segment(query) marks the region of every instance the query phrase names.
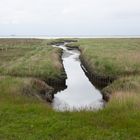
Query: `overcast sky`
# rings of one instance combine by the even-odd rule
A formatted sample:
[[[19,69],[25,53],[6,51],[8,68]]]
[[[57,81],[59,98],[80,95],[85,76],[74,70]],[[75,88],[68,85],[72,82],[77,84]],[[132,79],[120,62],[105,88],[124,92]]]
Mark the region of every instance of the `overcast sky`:
[[[0,0],[0,35],[9,35],[13,34],[20,35],[48,35],[61,36],[65,35],[69,36],[74,35],[81,35],[85,36],[92,35],[140,35],[140,0]]]

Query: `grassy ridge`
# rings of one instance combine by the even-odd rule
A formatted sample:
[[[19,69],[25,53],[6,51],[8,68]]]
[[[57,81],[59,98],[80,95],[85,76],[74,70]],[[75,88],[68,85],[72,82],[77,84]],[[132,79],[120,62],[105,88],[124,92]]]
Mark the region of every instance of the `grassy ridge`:
[[[88,64],[94,71],[96,73],[99,75],[108,76],[116,76],[134,74],[140,73],[140,39],[79,39],[78,43],[74,43],[70,46],[79,46],[82,51],[82,56],[83,56],[86,61],[87,59]]]
[[[117,95],[116,93],[121,93],[119,92],[124,93],[120,95],[125,96],[125,93],[127,97],[127,93],[131,93],[133,95],[134,93],[134,96],[139,96],[136,98],[139,98],[140,92],[140,75],[129,75],[131,76],[122,77],[114,81],[114,82],[103,89],[102,92],[105,96],[112,99],[112,96],[114,96],[114,94]]]
[[[57,48],[53,48],[48,46],[47,44],[48,42],[47,41],[31,39],[32,40],[22,39],[15,39],[7,40],[3,39],[1,40],[0,41],[0,74],[3,75],[9,75],[27,77],[36,77],[46,80],[50,78],[53,79],[58,79],[63,76],[64,76],[65,79],[65,75],[63,72],[63,67],[60,61],[61,50]]]

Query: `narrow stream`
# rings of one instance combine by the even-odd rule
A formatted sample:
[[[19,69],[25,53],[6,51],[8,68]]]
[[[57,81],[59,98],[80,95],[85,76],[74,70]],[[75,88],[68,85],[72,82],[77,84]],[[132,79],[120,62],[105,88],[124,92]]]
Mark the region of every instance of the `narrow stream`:
[[[54,95],[54,99],[52,105],[54,109],[59,111],[63,111],[70,110],[68,111],[79,110],[84,110],[82,109],[89,110],[95,110],[103,108],[104,102],[102,98],[102,95],[98,89],[96,89],[88,79],[85,74],[82,68],[81,67],[81,63],[79,58],[80,52],[77,50],[69,50],[64,46],[66,45],[58,45],[60,46],[55,46],[63,49],[63,56],[62,56],[64,68],[67,75],[66,86],[67,84],[67,89],[61,91]]]

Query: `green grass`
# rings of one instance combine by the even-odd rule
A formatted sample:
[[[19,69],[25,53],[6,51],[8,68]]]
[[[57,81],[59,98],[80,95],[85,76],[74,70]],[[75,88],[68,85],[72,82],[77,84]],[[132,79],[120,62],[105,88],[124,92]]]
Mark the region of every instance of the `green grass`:
[[[104,92],[105,91],[109,93],[113,93],[117,91],[119,91],[132,92],[139,93],[140,91],[140,75],[134,75],[136,76],[131,75],[131,76],[122,77],[115,81],[111,84],[108,86],[104,88]]]
[[[76,46],[78,46],[82,51],[82,56],[86,61],[93,71],[99,75],[115,77],[117,76],[118,77],[124,75],[135,74],[140,73],[140,39],[79,39],[78,43],[72,43],[71,47]]]
[[[138,140],[140,137],[140,119],[139,121],[140,115],[140,98],[137,98],[136,102],[133,102],[133,99],[129,99],[129,104],[126,99],[124,105],[118,105],[116,101],[112,100],[105,109],[95,112],[84,111],[76,112],[56,112],[51,109],[51,107],[44,102],[39,100],[34,96],[29,97],[22,94],[21,89],[28,84],[30,80],[26,78],[14,78],[9,76],[7,77],[1,77],[0,86],[0,102],[0,139],[5,140],[28,140],[26,139],[33,140],[57,140],[88,140],[92,139],[99,140]]]
[[[72,47],[76,46],[79,47],[82,53],[81,55],[86,62],[90,69],[90,72],[102,76],[106,76],[119,78],[114,82],[103,90],[103,92],[110,93],[110,94],[119,91],[127,92],[140,93],[140,40],[139,38],[131,39],[125,39],[121,38],[123,39],[79,39],[77,43],[73,43],[68,46]]]
[[[125,97],[125,93],[127,97],[127,93],[130,93],[135,96],[139,96],[136,98],[140,98],[139,95],[140,97],[140,75],[129,75],[131,76],[122,77],[116,80],[111,84],[106,87],[102,90],[102,93],[106,96],[111,98],[110,100],[112,100],[112,96],[114,96],[114,93],[116,96],[118,92],[119,93],[121,92],[123,97],[124,95]]]
[[[62,78],[63,75],[65,79],[65,75],[63,71],[63,67],[60,60],[61,58],[61,51],[60,49],[51,47],[47,45],[48,41],[43,40],[27,39],[10,39],[12,40],[1,39],[0,42],[0,74],[3,75],[9,75],[27,77],[36,77],[44,80],[51,79],[57,79]]]
[[[99,74],[107,76],[119,76],[119,78],[103,90],[109,93],[112,93],[111,99],[104,109],[93,112],[89,111],[69,112],[57,112],[52,109],[50,105],[40,98],[38,95],[41,91],[49,88],[46,83],[38,79],[46,79],[49,77],[58,79],[63,74],[62,65],[60,61],[60,56],[61,52],[58,48],[53,48],[46,44],[50,43],[50,40],[14,39],[15,40],[8,39],[0,40],[0,114],[0,140],[140,140],[140,93],[139,59],[140,47],[139,45],[140,41],[139,39],[80,39],[77,45],[80,45],[83,57],[88,61],[94,72],[94,70]]]

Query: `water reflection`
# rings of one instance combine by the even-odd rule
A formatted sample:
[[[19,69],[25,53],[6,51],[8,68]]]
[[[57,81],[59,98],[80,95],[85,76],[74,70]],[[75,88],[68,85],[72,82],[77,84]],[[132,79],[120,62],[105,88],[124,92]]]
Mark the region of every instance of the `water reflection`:
[[[80,52],[77,50],[67,50],[67,48],[63,45],[59,45],[61,46],[56,46],[63,49],[63,51],[64,49],[62,58],[63,60],[63,64],[68,78],[66,81],[67,89],[66,89],[63,91],[61,91],[54,95],[54,100],[52,104],[54,109],[57,110],[61,111],[68,110],[90,109],[98,109],[102,108],[104,104],[102,98],[100,91],[93,86],[88,79],[85,74],[81,67],[81,64],[79,58]]]

